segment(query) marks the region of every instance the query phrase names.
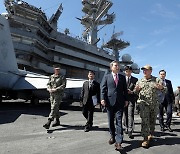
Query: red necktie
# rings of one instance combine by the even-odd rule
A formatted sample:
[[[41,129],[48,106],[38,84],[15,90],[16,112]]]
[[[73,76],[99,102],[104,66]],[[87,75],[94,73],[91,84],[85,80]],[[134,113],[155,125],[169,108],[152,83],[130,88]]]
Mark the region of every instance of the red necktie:
[[[118,77],[116,73],[115,75],[115,79],[114,80],[117,87],[118,81]]]

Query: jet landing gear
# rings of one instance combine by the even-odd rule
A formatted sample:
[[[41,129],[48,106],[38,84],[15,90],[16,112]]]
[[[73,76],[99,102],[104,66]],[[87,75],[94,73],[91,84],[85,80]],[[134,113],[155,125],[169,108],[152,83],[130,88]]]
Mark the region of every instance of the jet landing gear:
[[[31,104],[34,105],[38,105],[39,103],[39,99],[35,97],[32,97],[30,101]]]

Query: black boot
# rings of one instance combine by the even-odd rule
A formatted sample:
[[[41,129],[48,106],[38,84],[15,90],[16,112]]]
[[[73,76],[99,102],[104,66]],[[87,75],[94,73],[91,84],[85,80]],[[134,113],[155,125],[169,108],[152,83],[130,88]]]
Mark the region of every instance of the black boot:
[[[51,121],[53,120],[49,119],[47,120],[49,121],[42,126],[46,129],[50,129],[49,128],[51,124]]]
[[[60,126],[60,122],[59,118],[56,118],[54,124],[53,122],[52,127]]]

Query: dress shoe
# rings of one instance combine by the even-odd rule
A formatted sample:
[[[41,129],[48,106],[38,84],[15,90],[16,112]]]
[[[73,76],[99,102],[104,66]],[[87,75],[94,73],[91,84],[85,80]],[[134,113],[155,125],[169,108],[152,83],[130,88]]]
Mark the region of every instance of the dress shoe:
[[[85,126],[84,131],[85,132],[89,132],[90,131],[90,127],[89,126]]]
[[[55,122],[52,124],[52,127],[60,126],[60,123],[59,118],[56,118]]]
[[[115,143],[115,139],[112,137],[111,137],[108,142],[110,145],[114,144]]]
[[[165,127],[170,131],[168,132],[172,132],[174,131],[170,128],[171,127],[166,124]]]
[[[164,132],[165,131],[164,127],[161,127],[161,131]]]
[[[134,135],[133,137],[132,132],[128,132],[128,136],[130,139],[134,139]]]
[[[125,134],[128,134],[128,129],[125,129]]]
[[[115,146],[115,150],[120,151],[123,149],[120,143],[116,143]]]
[[[167,126],[167,130],[168,128],[169,132],[173,132],[173,130],[169,127],[171,126]]]

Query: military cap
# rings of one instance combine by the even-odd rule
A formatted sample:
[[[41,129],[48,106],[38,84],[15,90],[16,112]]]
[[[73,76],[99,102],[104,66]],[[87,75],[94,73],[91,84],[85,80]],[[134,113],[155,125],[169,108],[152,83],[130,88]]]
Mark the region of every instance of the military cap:
[[[53,64],[54,69],[60,69],[60,65],[59,64],[55,64],[54,66]]]
[[[145,70],[144,69],[148,70],[152,70],[152,67],[150,65],[146,65],[142,67],[141,70]]]
[[[131,66],[127,66],[126,65],[125,70],[132,70],[132,67]]]

